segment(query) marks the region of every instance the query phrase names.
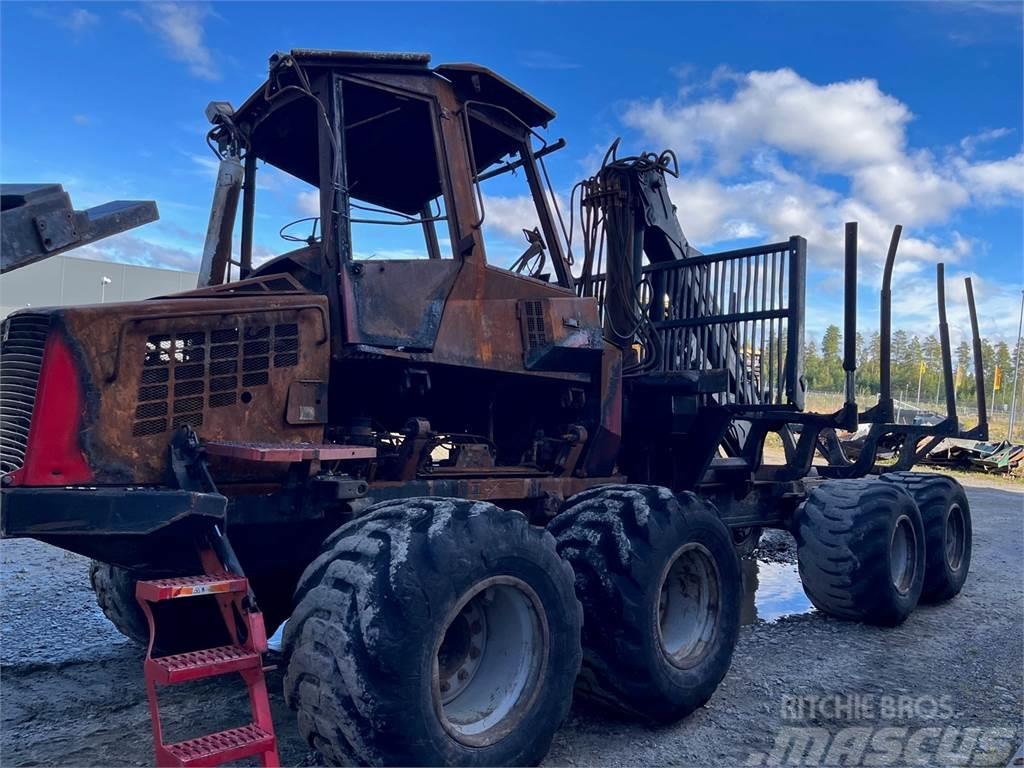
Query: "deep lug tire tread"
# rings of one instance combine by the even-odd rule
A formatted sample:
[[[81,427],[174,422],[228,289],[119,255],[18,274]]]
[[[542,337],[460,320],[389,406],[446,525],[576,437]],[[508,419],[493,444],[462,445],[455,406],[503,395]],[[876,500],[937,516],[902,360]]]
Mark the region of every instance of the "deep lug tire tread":
[[[804,590],[811,602],[821,611],[834,617],[884,626],[895,626],[904,621],[917,604],[924,581],[925,541],[921,514],[911,496],[898,486],[873,480],[830,480],[813,489],[797,511],[795,522],[799,570]],[[907,515],[917,535],[916,557],[918,565],[914,579],[905,595],[900,595],[892,583],[889,558],[892,525],[899,514]]]
[[[946,601],[959,594],[967,577],[970,567],[972,540],[972,527],[969,502],[962,486],[958,481],[947,475],[913,472],[884,473],[880,478],[883,482],[893,483],[905,489],[914,499],[921,513],[925,531],[926,549],[925,579],[921,597],[921,603],[936,603]],[[955,573],[949,568],[945,558],[945,533],[947,512],[954,502],[960,505],[965,520],[965,548],[961,566]]]
[[[440,764],[470,765],[537,764],[547,752],[553,735],[568,713],[581,655],[579,640],[581,610],[573,592],[573,570],[558,558],[554,540],[545,530],[530,526],[524,515],[483,502],[441,498],[416,498],[378,504],[331,535],[299,581],[295,596],[296,607],[284,633],[284,649],[288,666],[284,684],[286,702],[297,711],[300,734],[330,761],[393,765]],[[526,562],[532,578],[544,580],[548,600],[540,593],[549,625],[550,657],[535,702],[519,728],[490,746],[472,749],[446,735],[416,677],[421,653],[430,653],[442,619],[467,586],[513,562]]]
[[[135,598],[135,590],[136,578],[126,569],[97,561],[91,561],[89,571],[90,584],[96,596],[97,604],[107,618],[122,635],[139,644],[148,644],[149,633],[147,621]]]
[[[710,506],[690,492],[676,497],[669,489],[646,485],[596,486],[572,497],[547,527],[558,540],[558,551],[572,566],[576,576],[576,591],[584,607],[583,645],[584,660],[577,688],[585,697],[608,708],[649,721],[674,722],[707,702],[728,670],[738,633],[741,594],[739,561],[730,532]],[[657,600],[658,580],[667,561],[681,543],[696,535],[709,545],[718,566],[724,609],[715,648],[694,670],[684,673],[668,663],[658,646],[651,599]]]

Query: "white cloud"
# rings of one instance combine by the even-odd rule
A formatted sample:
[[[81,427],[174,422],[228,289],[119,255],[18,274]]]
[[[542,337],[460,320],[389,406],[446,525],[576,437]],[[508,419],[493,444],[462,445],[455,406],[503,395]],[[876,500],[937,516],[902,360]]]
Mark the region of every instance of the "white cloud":
[[[301,215],[309,217],[316,217],[320,215],[320,197],[319,190],[315,189],[311,189],[299,193],[296,199],[296,208]]]
[[[686,236],[701,250],[717,250],[721,244],[740,239],[781,240],[798,233],[808,238],[809,286],[839,291],[838,270],[842,266],[844,221],[859,221],[860,281],[868,293],[877,290],[893,224],[905,225],[897,262],[899,289],[896,311],[906,322],[920,322],[926,330],[934,327],[934,264],[945,261],[951,287],[954,267],[968,263],[981,244],[950,225],[955,214],[973,205],[1019,204],[1024,191],[1024,152],[1011,157],[978,159],[979,149],[1010,135],[1009,129],[989,129],[964,138],[957,147],[934,151],[909,145],[906,128],[913,117],[910,108],[869,78],[816,85],[788,68],[770,72],[717,72],[714,84],[682,88],[670,99],[634,102],[624,110],[622,121],[639,132],[645,149],[671,148],[679,154],[683,177],[669,182]],[[1017,288],[987,285],[985,307],[1009,306]],[[808,304],[826,299],[809,287]],[[693,73],[685,68],[679,75],[689,84]]]
[[[971,191],[978,199],[984,202],[999,201],[1008,196],[1024,196],[1024,152],[1020,152],[1015,156],[995,161],[975,163],[961,163],[960,171]]]
[[[904,143],[904,127],[912,115],[900,101],[882,92],[875,80],[857,80],[821,85],[813,84],[790,69],[732,75],[739,83],[731,98],[712,97],[696,102],[668,104],[661,100],[633,103],[624,116],[624,121],[653,139],[676,150],[685,159],[695,159],[710,149],[723,169],[733,170],[747,151],[764,145],[812,158],[827,169],[838,170],[900,158]]]
[[[539,221],[533,199],[529,195],[513,196],[504,196],[484,195],[485,216],[483,226],[486,231],[491,230],[498,234],[518,240],[523,240],[522,230],[539,227]]]
[[[1013,130],[1005,128],[1000,128],[985,130],[963,138],[960,142],[960,147],[965,156],[970,156],[975,152],[979,145],[997,140],[1011,134]]]
[[[142,6],[144,12],[126,11],[125,15],[139,22],[162,40],[172,58],[185,64],[194,76],[208,80],[219,80],[221,76],[215,57],[204,41],[205,33],[203,23],[213,13],[205,4],[194,3],[152,2]]]
[[[187,271],[197,271],[201,258],[201,247],[189,249],[161,244],[134,234],[122,233],[89,245],[84,246],[74,252],[76,256],[97,260]]]
[[[200,154],[197,153],[183,152],[197,167],[204,175],[208,175],[215,178],[219,170],[220,164],[219,160],[210,153]]]
[[[883,211],[909,226],[917,226],[945,220],[952,211],[966,203],[969,195],[957,179],[937,168],[928,155],[922,153],[915,158],[905,157],[886,163],[867,165],[853,172],[854,191],[879,210]]]

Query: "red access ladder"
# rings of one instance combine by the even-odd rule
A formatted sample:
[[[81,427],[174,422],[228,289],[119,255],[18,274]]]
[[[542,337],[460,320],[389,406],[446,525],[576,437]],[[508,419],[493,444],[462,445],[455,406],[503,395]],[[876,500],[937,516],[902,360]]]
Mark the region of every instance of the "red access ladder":
[[[248,598],[248,579],[228,572],[211,549],[204,549],[200,555],[206,574],[137,582],[136,597],[147,618],[150,634],[144,673],[150,709],[157,766],[215,766],[247,757],[260,756],[262,766],[280,766],[262,662],[262,654],[268,647],[262,614]],[[253,720],[248,725],[169,744],[163,741],[157,691],[157,685],[170,685],[233,673],[241,674],[248,691]],[[158,657],[152,656],[156,627],[151,605],[156,602],[197,597],[211,594],[217,601],[231,640],[230,645]],[[238,617],[243,625],[240,633]]]

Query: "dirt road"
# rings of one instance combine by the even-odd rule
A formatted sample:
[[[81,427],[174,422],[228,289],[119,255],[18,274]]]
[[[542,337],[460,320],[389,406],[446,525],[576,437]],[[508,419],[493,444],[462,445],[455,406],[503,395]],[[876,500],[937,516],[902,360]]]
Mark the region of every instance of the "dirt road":
[[[685,721],[667,728],[652,728],[613,718],[577,705],[557,736],[546,762],[552,765],[702,765],[843,764],[852,765],[1007,764],[1022,738],[1024,592],[1024,495],[1020,489],[969,488],[974,518],[974,556],[971,575],[960,598],[945,605],[919,608],[904,625],[892,631],[835,621],[809,609],[800,591],[787,534],[774,534],[763,548],[760,562],[746,564],[747,578],[759,585],[745,611],[753,623],[743,628],[730,673],[710,703]],[[31,541],[2,542],[0,645],[0,762],[5,766],[50,765],[149,765],[153,761],[148,713],[141,675],[141,651],[106,624],[89,591],[86,560]],[[163,709],[168,738],[182,738],[243,723],[248,719],[244,689],[231,680],[215,680],[166,690]],[[281,698],[281,671],[268,676],[284,765],[317,764],[318,757],[298,738],[293,717]]]

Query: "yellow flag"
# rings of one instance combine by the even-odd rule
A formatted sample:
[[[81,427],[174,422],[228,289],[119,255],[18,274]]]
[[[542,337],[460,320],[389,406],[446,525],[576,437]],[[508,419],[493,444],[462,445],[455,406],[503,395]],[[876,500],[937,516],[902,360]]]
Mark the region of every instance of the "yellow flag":
[[[996,365],[994,371],[993,390],[998,392],[1001,388],[1002,380],[1002,371],[998,365]]]
[[[926,365],[924,361],[921,361],[919,365],[919,375],[923,375],[926,371]]]
[[[964,376],[963,367],[958,365],[956,372],[955,379],[955,387],[958,388],[962,385]]]

